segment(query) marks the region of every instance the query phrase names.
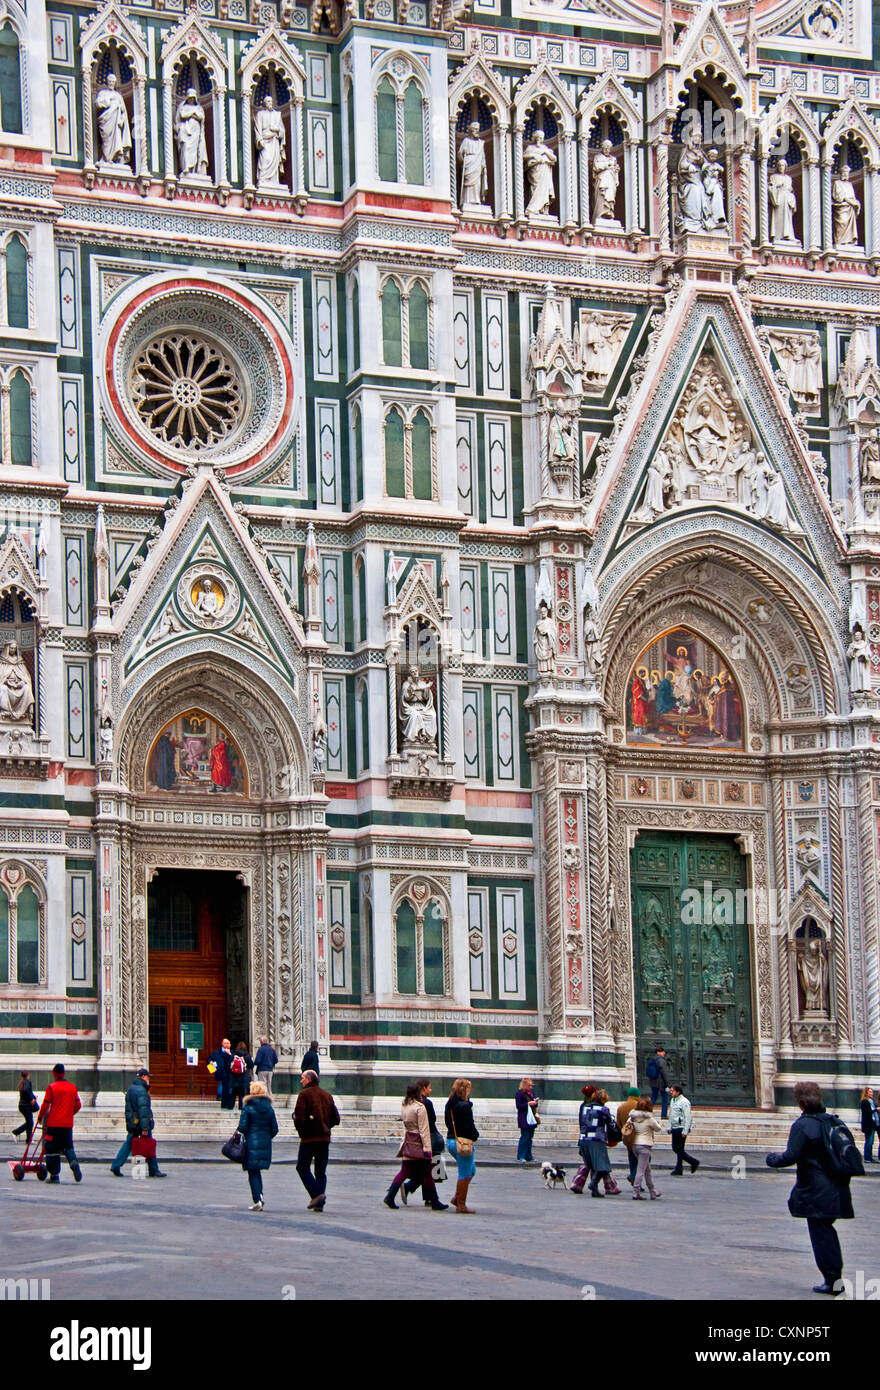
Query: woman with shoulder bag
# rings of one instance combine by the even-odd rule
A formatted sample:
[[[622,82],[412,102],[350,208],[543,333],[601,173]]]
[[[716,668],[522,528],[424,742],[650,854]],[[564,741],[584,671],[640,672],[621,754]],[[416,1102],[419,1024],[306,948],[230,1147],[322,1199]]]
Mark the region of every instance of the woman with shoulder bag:
[[[532,1164],[536,1162],[533,1157],[532,1146],[535,1130],[540,1121],[538,1115],[538,1100],[534,1093],[532,1079],[525,1076],[521,1081],[515,1096],[517,1119],[520,1134],[517,1152],[517,1162],[524,1164]]]
[[[457,1162],[458,1180],[452,1204],[458,1214],[475,1214],[466,1205],[467,1190],[476,1170],[473,1147],[480,1135],[473,1121],[473,1108],[470,1100],[471,1082],[460,1077],[454,1083],[444,1111],[447,1130],[447,1149]]]
[[[262,1172],[271,1166],[272,1140],[278,1133],[277,1118],[264,1084],[260,1082],[251,1082],[250,1093],[242,1106],[238,1129],[245,1139],[247,1147],[242,1167],[247,1172],[253,1201],[250,1210],[260,1212],[264,1211]]]
[[[422,1185],[426,1203],[432,1210],[443,1211],[449,1208],[439,1200],[431,1171],[432,1159],[432,1140],[428,1113],[422,1098],[422,1088],[420,1082],[408,1085],[403,1101],[401,1115],[404,1126],[404,1138],[396,1156],[403,1160],[401,1168],[393,1180],[383,1200],[390,1209],[399,1209],[394,1198],[405,1182],[411,1183],[413,1188]]]
[[[643,1180],[647,1186],[652,1201],[662,1196],[655,1190],[651,1168],[652,1152],[655,1134],[662,1132],[662,1125],[654,1118],[652,1101],[646,1098],[640,1098],[630,1113],[627,1123],[624,1127],[624,1142],[629,1136],[626,1131],[632,1126],[632,1151],[637,1160],[637,1168],[633,1188],[633,1200],[644,1200],[641,1190]]]
[[[589,1098],[584,1087],[585,1098],[579,1110],[580,1137],[578,1146],[584,1165],[591,1170],[589,1187],[592,1197],[600,1198],[607,1194],[618,1195],[619,1189],[611,1176],[611,1167],[608,1155],[608,1144],[614,1122],[607,1105],[608,1095],[604,1089],[596,1089]],[[604,1192],[599,1191],[599,1178],[604,1180]],[[618,1142],[619,1134],[612,1141]]]

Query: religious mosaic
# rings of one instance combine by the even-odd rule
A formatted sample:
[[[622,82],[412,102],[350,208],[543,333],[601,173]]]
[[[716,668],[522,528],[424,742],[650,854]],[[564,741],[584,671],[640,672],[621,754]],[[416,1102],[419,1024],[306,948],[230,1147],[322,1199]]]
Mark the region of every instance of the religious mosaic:
[[[198,709],[192,709],[170,721],[159,735],[150,753],[147,770],[146,790],[187,794],[207,793],[247,795],[247,780],[243,761],[236,745],[225,730],[215,720]]]
[[[694,632],[681,628],[668,632],[645,648],[634,665],[628,682],[626,719],[627,739],[630,743],[700,747],[737,748],[742,746],[743,734],[742,700],[736,682],[718,652]]]

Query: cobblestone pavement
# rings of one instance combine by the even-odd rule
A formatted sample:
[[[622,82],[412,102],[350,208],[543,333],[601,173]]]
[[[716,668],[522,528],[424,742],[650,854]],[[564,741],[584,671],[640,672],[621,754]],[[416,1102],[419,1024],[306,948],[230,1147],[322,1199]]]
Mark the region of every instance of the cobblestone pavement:
[[[279,1145],[279,1160],[265,1176],[266,1211],[252,1214],[246,1176],[229,1163],[174,1161],[174,1151],[216,1150],[215,1145],[167,1145],[167,1181],[115,1179],[100,1159],[115,1146],[94,1143],[84,1155],[84,1181],[76,1186],[65,1164],[60,1187],[0,1175],[0,1277],[50,1279],[52,1299],[344,1299],[613,1300],[822,1300],[809,1291],[817,1278],[804,1222],[791,1220],[785,1204],[794,1176],[749,1164],[744,1178],[731,1178],[729,1156],[715,1155],[695,1177],[671,1178],[666,1149],[656,1167],[661,1201],[634,1203],[617,1165],[622,1195],[598,1201],[544,1188],[539,1170],[512,1167],[508,1146],[498,1145],[495,1163],[485,1149],[468,1197],[477,1214],[462,1221],[455,1212],[432,1213],[417,1200],[394,1212],[380,1201],[395,1169],[386,1145],[338,1145],[330,1161],[327,1210],[321,1215],[306,1211],[307,1196],[294,1169],[294,1146]],[[880,1276],[873,1211],[880,1171],[854,1183],[855,1221],[839,1223],[848,1275]],[[452,1170],[440,1193],[446,1201],[453,1187]]]

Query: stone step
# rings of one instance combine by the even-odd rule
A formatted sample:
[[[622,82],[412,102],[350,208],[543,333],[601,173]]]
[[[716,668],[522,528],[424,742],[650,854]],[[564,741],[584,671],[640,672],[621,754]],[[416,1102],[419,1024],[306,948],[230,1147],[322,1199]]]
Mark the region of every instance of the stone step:
[[[795,1113],[706,1110],[695,1111],[693,1132],[688,1140],[689,1147],[737,1150],[743,1148],[778,1149],[784,1147]],[[212,1102],[166,1101],[158,1097],[154,1106],[156,1121],[155,1137],[159,1140],[222,1140],[228,1137],[234,1125],[236,1112],[222,1111]],[[400,1133],[399,1111],[373,1112],[348,1110],[341,1108],[341,1123],[333,1137],[349,1142],[399,1139]],[[84,1107],[76,1117],[76,1134],[81,1140],[119,1139],[126,1133],[122,1106],[117,1110]],[[536,1136],[538,1142],[573,1145],[577,1139],[577,1110],[573,1107],[570,1113],[544,1115]],[[515,1141],[517,1133],[512,1116],[484,1113],[475,1105],[476,1122],[483,1138],[494,1141]],[[0,1108],[0,1128],[5,1136],[22,1121],[12,1106]],[[292,1129],[292,1119],[283,1112],[290,1109],[290,1097],[281,1097],[276,1107],[283,1134]]]

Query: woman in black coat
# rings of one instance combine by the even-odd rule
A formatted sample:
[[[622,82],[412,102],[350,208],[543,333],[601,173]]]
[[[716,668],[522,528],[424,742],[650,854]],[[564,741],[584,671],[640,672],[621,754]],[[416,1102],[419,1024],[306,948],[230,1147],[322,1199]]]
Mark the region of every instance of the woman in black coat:
[[[20,1076],[18,1109],[25,1123],[12,1131],[13,1135],[17,1136],[26,1131],[26,1145],[30,1144],[34,1126],[34,1113],[38,1110],[29,1071],[21,1071]]]
[[[842,1254],[834,1223],[838,1219],[852,1219],[854,1214],[849,1187],[850,1177],[839,1177],[830,1166],[823,1136],[827,1121],[820,1088],[813,1081],[795,1084],[794,1097],[803,1112],[791,1127],[786,1152],[766,1155],[766,1164],[772,1168],[796,1165],[797,1179],[787,1202],[792,1217],[806,1219],[815,1259],[824,1280],[822,1285],[813,1287],[814,1292],[834,1295],[841,1292]]]
[[[872,1154],[874,1135],[880,1128],[880,1116],[874,1098],[874,1092],[872,1087],[866,1086],[863,1090],[860,1103],[860,1125],[864,1138],[863,1158],[865,1162],[876,1162]]]
[[[251,1082],[250,1094],[244,1103],[239,1122],[239,1130],[247,1139],[247,1155],[242,1165],[248,1176],[253,1202],[249,1210],[262,1212],[264,1208],[262,1172],[271,1166],[272,1141],[278,1132],[277,1119],[265,1087],[262,1082]]]

